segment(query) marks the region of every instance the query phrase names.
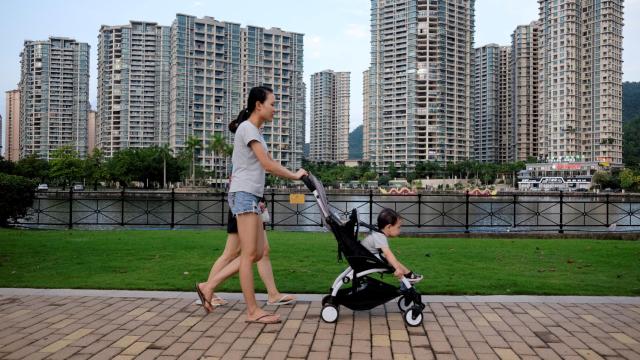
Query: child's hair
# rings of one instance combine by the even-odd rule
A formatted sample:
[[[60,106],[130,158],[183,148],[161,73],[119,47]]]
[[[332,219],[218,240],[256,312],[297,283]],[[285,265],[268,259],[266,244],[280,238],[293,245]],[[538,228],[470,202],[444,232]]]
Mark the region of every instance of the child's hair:
[[[399,214],[395,211],[389,208],[384,208],[379,214],[377,220],[377,228],[381,231],[388,225],[392,225],[392,226],[396,224],[400,218]]]
[[[270,87],[264,86],[258,86],[252,88],[249,93],[247,107],[241,110],[237,118],[229,123],[228,128],[230,132],[235,133],[238,127],[241,123],[249,118],[251,114],[255,109],[256,102],[264,103],[267,99],[268,95],[273,93],[273,91]]]

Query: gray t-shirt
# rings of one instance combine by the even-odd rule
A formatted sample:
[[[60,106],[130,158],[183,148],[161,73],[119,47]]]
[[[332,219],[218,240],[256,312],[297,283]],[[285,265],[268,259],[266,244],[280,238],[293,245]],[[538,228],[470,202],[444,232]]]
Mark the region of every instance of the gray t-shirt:
[[[263,196],[265,181],[265,171],[249,145],[253,141],[258,141],[263,147],[265,151],[268,151],[266,143],[259,131],[248,119],[240,124],[235,134],[232,158],[233,168],[229,192],[235,192],[244,191],[255,195],[259,197]]]
[[[361,241],[361,244],[368,250],[377,256],[379,253],[381,248],[388,248],[389,246],[387,238],[384,234],[376,231],[373,231]]]

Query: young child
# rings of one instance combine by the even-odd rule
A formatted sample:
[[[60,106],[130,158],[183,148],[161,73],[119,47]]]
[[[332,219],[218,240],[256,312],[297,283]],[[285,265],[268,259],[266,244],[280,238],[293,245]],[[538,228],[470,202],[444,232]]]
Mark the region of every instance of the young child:
[[[392,209],[386,208],[379,213],[377,220],[377,226],[380,232],[372,231],[361,243],[364,247],[375,255],[382,256],[387,260],[389,264],[395,268],[394,276],[400,279],[404,275],[412,285],[422,280],[424,276],[412,272],[397,259],[391,250],[388,243],[388,237],[396,237],[400,234],[400,230],[402,221],[398,213]]]

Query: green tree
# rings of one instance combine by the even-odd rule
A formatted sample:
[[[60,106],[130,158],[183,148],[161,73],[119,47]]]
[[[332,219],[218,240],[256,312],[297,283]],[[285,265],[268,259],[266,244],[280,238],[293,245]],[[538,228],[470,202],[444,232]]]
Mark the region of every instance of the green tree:
[[[8,160],[1,156],[0,157],[0,173],[9,174],[14,174],[15,169],[15,165],[12,161]]]
[[[207,150],[211,152],[214,157],[214,165],[213,167],[215,183],[215,187],[217,188],[219,184],[218,173],[217,165],[215,161],[217,159],[223,159],[227,157],[229,145],[224,137],[222,133],[215,133],[210,139],[207,146]]]
[[[135,157],[134,150],[132,149],[124,149],[114,153],[111,159],[107,161],[105,166],[106,170],[106,177],[110,180],[118,183],[122,186],[126,186],[131,181],[137,178],[138,168]]]
[[[393,163],[392,162],[389,166],[388,171],[388,175],[389,179],[393,179],[397,178],[398,174],[398,173],[397,169]]]
[[[6,227],[9,221],[14,221],[26,215],[28,208],[32,206],[35,194],[35,188],[36,184],[31,180],[20,176],[4,174],[0,173],[0,198],[0,227]]]
[[[185,152],[188,156],[191,162],[191,178],[192,184],[195,184],[195,161],[196,149],[201,148],[201,140],[192,135],[187,138],[185,145]]]
[[[628,191],[637,191],[640,184],[640,176],[638,176],[634,170],[627,168],[620,172],[619,179],[620,177],[620,184],[622,188]]]
[[[101,149],[95,147],[93,151],[84,161],[84,176],[87,182],[93,185],[93,189],[97,190],[98,181],[106,179],[107,176],[105,166],[104,155]]]
[[[71,187],[72,182],[79,179],[82,175],[83,162],[79,157],[79,153],[69,146],[64,146],[57,149],[52,152],[50,166],[51,166],[50,173],[51,178],[62,182],[63,190],[64,190],[67,184]]]
[[[21,176],[41,182],[39,183],[44,183],[49,174],[50,167],[48,162],[45,160],[40,158],[35,153],[24,158],[19,160],[15,165],[14,174]]]
[[[623,124],[623,161],[625,165],[633,167],[640,167],[640,116],[636,116],[633,120],[628,121]]]

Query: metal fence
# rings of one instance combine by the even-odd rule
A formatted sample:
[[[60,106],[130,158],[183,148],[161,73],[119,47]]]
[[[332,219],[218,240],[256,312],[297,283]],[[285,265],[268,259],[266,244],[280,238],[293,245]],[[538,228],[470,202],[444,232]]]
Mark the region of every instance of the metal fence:
[[[530,194],[514,193],[488,197],[465,194],[420,194],[413,196],[386,195],[371,192],[358,194],[328,193],[333,212],[346,215],[354,208],[358,210],[360,220],[374,224],[379,211],[386,207],[393,208],[402,215],[405,232],[422,232],[549,231],[627,231],[640,230],[640,196],[617,194],[602,194],[552,193]],[[38,227],[85,227],[96,228],[129,227],[180,228],[189,227],[226,227],[228,207],[225,193],[190,193],[171,191],[123,191],[48,192],[38,193],[28,216],[18,221],[18,225]],[[306,194],[304,204],[291,204],[289,192],[277,192],[272,190],[265,193],[272,219],[268,225],[272,229],[313,230],[322,226],[319,209],[311,194]],[[307,193],[303,190],[292,190],[297,193]]]

